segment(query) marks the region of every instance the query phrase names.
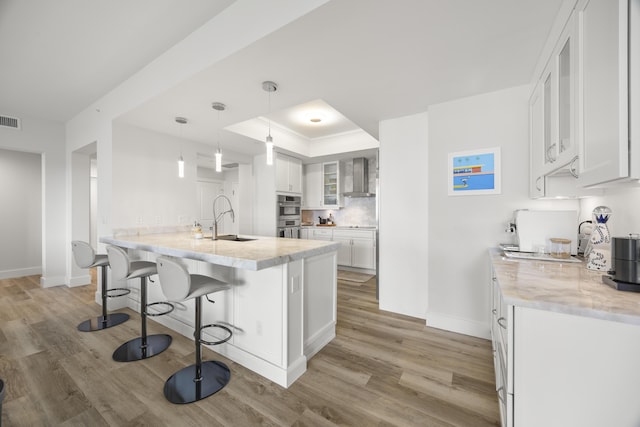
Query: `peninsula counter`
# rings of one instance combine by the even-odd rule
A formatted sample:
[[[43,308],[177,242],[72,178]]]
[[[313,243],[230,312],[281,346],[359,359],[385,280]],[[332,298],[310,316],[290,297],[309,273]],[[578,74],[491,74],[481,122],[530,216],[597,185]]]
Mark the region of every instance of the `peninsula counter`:
[[[288,387],[306,371],[306,361],[335,337],[336,314],[337,254],[339,243],[324,241],[259,237],[251,241],[236,241],[204,239],[195,239],[187,232],[101,237],[100,242],[127,249],[132,259],[154,261],[160,255],[181,258],[191,273],[208,275],[231,284],[231,289],[215,294],[215,304],[203,304],[203,323],[224,323],[233,330],[232,339],[225,344],[209,347],[213,350],[284,387]],[[194,301],[180,302],[171,314],[153,319],[187,337],[193,337]],[[129,308],[139,310],[139,288],[133,280],[130,287],[132,291],[127,302]],[[149,302],[166,300],[159,285],[149,285]],[[215,341],[216,335],[206,334],[204,340]],[[125,283],[115,283],[111,286],[123,286]]]

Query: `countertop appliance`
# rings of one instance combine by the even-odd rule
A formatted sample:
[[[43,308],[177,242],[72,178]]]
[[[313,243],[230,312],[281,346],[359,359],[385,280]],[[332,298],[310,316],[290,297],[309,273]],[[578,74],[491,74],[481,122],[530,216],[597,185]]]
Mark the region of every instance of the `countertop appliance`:
[[[613,269],[608,272],[610,276],[603,276],[603,282],[619,290],[640,292],[640,239],[638,235],[631,235],[628,237],[613,237],[611,248],[611,264]]]
[[[576,256],[578,247],[577,236],[577,232],[578,216],[577,211],[567,210],[516,210],[514,214],[514,219],[518,243],[519,252],[539,252],[543,251],[549,253],[550,238],[556,238],[567,239],[571,241],[571,254]]]

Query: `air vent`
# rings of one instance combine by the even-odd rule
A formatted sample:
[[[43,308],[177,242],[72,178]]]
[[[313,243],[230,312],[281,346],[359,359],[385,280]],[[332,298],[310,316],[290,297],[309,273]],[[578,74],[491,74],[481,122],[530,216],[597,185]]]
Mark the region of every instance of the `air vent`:
[[[0,127],[5,127],[15,129],[21,129],[21,123],[20,119],[12,117],[1,115],[0,116]]]

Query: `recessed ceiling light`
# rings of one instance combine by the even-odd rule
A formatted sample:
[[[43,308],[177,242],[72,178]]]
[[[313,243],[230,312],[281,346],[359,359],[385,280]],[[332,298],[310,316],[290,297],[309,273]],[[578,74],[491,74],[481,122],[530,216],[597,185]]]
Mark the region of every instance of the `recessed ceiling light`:
[[[305,118],[310,122],[314,124],[321,123],[324,119],[325,121],[325,117],[322,113],[316,112],[313,112],[305,114]]]

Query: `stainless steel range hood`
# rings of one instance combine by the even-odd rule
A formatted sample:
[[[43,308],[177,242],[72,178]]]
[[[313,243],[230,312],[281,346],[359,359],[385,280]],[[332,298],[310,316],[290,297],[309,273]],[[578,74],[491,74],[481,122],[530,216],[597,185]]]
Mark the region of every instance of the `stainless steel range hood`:
[[[363,157],[353,158],[353,188],[351,192],[345,192],[344,197],[374,197],[376,193],[369,193],[368,160]]]

